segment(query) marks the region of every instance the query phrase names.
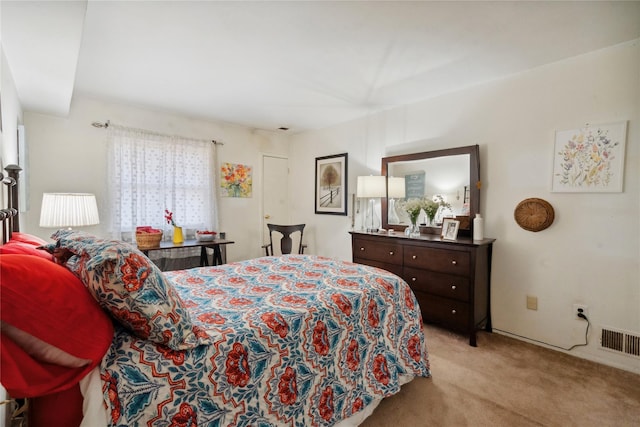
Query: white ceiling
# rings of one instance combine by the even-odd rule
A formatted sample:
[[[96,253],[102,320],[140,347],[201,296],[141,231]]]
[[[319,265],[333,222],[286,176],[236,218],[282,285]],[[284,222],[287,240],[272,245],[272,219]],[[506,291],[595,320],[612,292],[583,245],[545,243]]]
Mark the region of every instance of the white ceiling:
[[[228,121],[253,128],[273,130],[286,126],[293,132],[322,128],[396,106],[403,105],[500,78],[538,66],[640,37],[640,2],[554,2],[307,1],[5,1],[1,2],[2,43],[24,110],[66,116],[74,93],[199,118]]]

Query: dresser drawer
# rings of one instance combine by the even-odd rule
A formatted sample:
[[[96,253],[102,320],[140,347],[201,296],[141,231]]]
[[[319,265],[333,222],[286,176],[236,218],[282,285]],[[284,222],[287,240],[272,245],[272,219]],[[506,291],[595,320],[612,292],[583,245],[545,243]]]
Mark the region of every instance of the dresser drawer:
[[[402,266],[397,264],[391,264],[369,259],[364,258],[360,258],[354,257],[353,262],[383,269],[397,275],[398,276],[402,277]]]
[[[439,273],[422,269],[409,268],[404,267],[402,276],[414,291],[421,291],[440,296],[466,302],[469,301],[469,296],[470,286],[468,277]]]
[[[439,297],[419,291],[415,293],[421,309],[424,321],[426,322],[438,324],[457,331],[467,331],[469,327],[469,304],[454,300]]]
[[[469,252],[444,249],[406,245],[404,248],[404,255],[403,259],[405,267],[410,267],[423,269],[427,269],[432,271],[462,275],[468,275],[470,271],[470,257]]]
[[[391,264],[402,265],[402,259],[403,247],[395,242],[383,241],[379,241],[357,238],[353,238],[353,258],[354,262],[359,262],[355,259],[363,259],[381,262]]]

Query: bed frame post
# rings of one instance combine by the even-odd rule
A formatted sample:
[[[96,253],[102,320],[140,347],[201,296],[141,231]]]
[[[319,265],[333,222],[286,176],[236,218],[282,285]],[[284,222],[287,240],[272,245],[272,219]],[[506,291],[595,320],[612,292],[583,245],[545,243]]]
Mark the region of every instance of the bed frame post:
[[[17,210],[18,212],[12,219],[11,224],[11,231],[20,231],[19,224],[19,193],[18,189],[19,185],[18,176],[22,169],[18,165],[12,164],[6,166],[5,169],[9,177],[15,179],[15,185],[11,186],[8,192],[8,206]]]

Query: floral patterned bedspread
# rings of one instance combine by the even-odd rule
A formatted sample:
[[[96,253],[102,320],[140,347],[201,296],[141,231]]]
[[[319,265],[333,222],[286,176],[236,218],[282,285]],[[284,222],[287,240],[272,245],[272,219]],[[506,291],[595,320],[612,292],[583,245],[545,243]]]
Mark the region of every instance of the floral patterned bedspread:
[[[101,363],[104,396],[113,426],[151,425],[156,426],[330,426],[356,413],[374,400],[399,392],[399,375],[429,376],[429,365],[418,304],[408,285],[395,275],[376,268],[314,256],[291,255],[279,257],[267,257],[215,267],[198,268],[164,273],[178,290],[196,325],[206,328],[214,343],[179,352],[135,337],[121,329],[116,332],[114,343]]]

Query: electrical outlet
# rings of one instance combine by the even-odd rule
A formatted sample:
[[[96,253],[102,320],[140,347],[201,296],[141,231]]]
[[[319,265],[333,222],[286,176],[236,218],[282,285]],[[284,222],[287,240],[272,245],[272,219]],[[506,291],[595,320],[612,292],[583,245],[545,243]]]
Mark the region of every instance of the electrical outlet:
[[[576,320],[586,320],[578,316],[578,314],[581,313],[586,317],[588,318],[588,306],[581,304],[573,304],[573,312]]]
[[[527,295],[526,300],[526,305],[527,309],[532,310],[537,310],[538,308],[538,301],[536,296],[533,296]]]

